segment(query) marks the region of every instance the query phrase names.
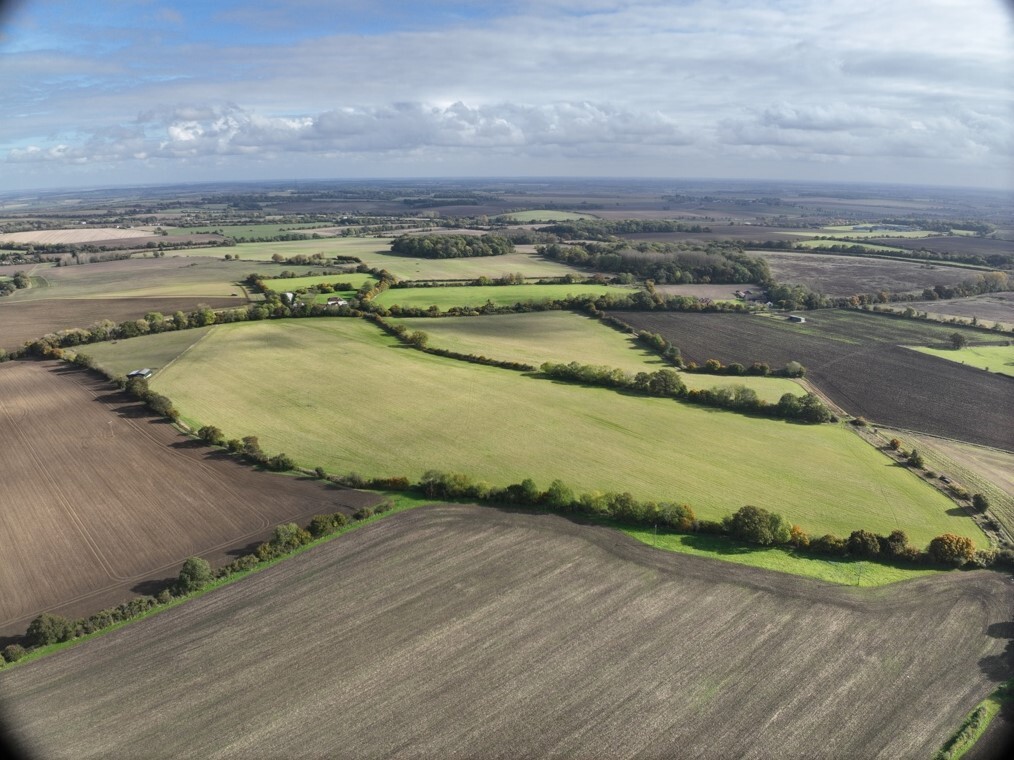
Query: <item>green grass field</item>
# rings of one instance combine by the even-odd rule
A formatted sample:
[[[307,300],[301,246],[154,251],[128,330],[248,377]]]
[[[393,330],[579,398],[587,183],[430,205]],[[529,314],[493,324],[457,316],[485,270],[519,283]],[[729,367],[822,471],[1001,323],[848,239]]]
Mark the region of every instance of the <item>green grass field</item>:
[[[277,278],[264,281],[267,287],[277,292],[295,291],[304,288],[314,287],[322,284],[345,283],[352,284],[354,292],[367,281],[373,282],[377,279],[366,273],[352,272],[343,274],[329,275],[309,276],[293,278]]]
[[[940,358],[985,370],[1014,377],[1014,345],[991,345],[989,346],[970,346],[957,350],[910,346],[911,349]]]
[[[902,527],[919,546],[944,531],[968,535],[984,546],[985,539],[969,519],[951,513],[952,502],[839,425],[810,426],[749,417],[675,402],[547,381],[504,370],[435,357],[404,347],[369,323],[352,319],[316,319],[219,325],[152,380],[152,388],[171,397],[190,425],[217,424],[229,438],[256,434],[268,454],[284,451],[305,466],[321,466],[330,472],[356,471],[368,476],[405,475],[415,479],[430,468],[464,472],[498,485],[533,477],[542,488],[558,477],[580,492],[595,490],[628,491],[640,497],[682,501],[692,505],[700,517],[717,519],[747,503],[774,509],[812,533],[832,532],[844,535],[860,527],[883,533]]]
[[[212,328],[205,327],[187,330],[162,333],[123,340],[91,344],[79,348],[78,352],[93,357],[101,368],[115,375],[125,375],[131,371],[145,367],[152,369],[156,373],[193,345],[204,338]]]
[[[511,306],[518,303],[561,300],[571,296],[586,295],[600,296],[609,293],[620,295],[636,292],[634,288],[585,284],[560,284],[540,285],[525,285],[493,286],[457,286],[426,288],[397,288],[386,290],[374,299],[377,304],[387,307],[395,305],[410,308],[428,308],[433,304],[444,310],[455,306],[479,307],[490,301],[498,306]]]
[[[476,354],[507,361],[521,362],[539,366],[544,362],[575,362],[620,368],[627,372],[654,371],[669,365],[661,360],[657,354],[642,347],[635,338],[606,326],[595,319],[569,311],[550,311],[519,314],[508,314],[467,317],[395,319],[391,321],[404,324],[411,330],[421,330],[430,336],[429,345],[466,354]],[[686,386],[693,389],[745,385],[754,389],[763,400],[776,401],[785,393],[802,394],[802,389],[795,381],[782,378],[730,377],[682,373]]]
[[[278,254],[286,258],[297,255],[310,256],[319,252],[329,258],[337,255],[361,257],[374,251],[389,251],[391,238],[353,238],[349,238],[326,238],[310,240],[255,243],[243,243],[227,248],[188,248],[180,253],[188,256],[222,258],[225,252],[236,256],[245,261],[271,261],[274,255]]]
[[[542,222],[567,221],[597,218],[592,215],[574,212],[563,211],[546,209],[547,210],[531,210],[506,214],[499,217],[517,222],[529,223]]]

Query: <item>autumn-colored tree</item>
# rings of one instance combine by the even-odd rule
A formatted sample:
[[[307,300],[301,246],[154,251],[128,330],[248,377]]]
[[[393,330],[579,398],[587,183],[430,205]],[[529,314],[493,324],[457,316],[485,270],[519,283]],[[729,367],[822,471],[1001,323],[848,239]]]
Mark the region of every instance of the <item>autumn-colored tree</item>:
[[[974,544],[970,538],[947,533],[933,539],[927,548],[927,552],[931,560],[944,564],[961,565],[971,560],[975,552]]]

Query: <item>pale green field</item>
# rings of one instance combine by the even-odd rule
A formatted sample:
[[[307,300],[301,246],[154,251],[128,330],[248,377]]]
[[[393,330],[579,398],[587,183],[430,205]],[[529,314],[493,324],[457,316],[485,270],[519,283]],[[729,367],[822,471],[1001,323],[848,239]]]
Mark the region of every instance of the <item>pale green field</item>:
[[[636,292],[634,288],[591,284],[560,284],[538,285],[525,285],[493,286],[456,286],[425,288],[395,288],[384,291],[373,300],[378,304],[387,307],[395,305],[410,308],[427,308],[436,304],[442,311],[455,306],[479,307],[490,301],[499,306],[511,306],[517,303],[561,300],[571,296],[587,295],[598,296],[609,293],[619,295]]]
[[[537,222],[568,221],[584,219],[592,219],[597,218],[592,215],[581,213],[546,209],[548,210],[531,210],[506,214],[501,217],[515,221],[528,223]]]
[[[659,549],[697,556],[715,557],[738,564],[809,577],[837,584],[864,587],[880,586],[941,572],[940,570],[905,566],[896,566],[852,559],[822,558],[816,555],[796,555],[786,549],[771,547],[742,547],[723,538],[704,535],[692,535],[658,532],[650,528],[617,526],[625,533],[636,539]]]
[[[1014,346],[1008,345],[996,346],[970,346],[959,350],[937,349],[925,347],[908,346],[913,350],[958,363],[964,364],[981,369],[1014,377]]]
[[[154,378],[160,370],[196,343],[204,338],[212,328],[206,327],[186,330],[161,333],[122,340],[91,344],[79,347],[76,351],[94,358],[101,368],[114,375],[125,375],[133,370],[146,367],[155,371]]]
[[[351,284],[353,290],[357,290],[367,281],[374,282],[375,278],[366,273],[352,272],[346,274],[311,276],[292,278],[277,278],[263,281],[267,287],[277,292],[295,291],[302,288],[308,288],[323,284],[346,283]]]
[[[189,248],[179,252],[183,255],[195,257],[209,257],[222,258],[225,253],[239,256],[242,261],[270,261],[275,253],[285,257],[300,255],[310,256],[320,252],[326,257],[332,257],[337,255],[361,257],[365,254],[375,251],[389,251],[391,238],[324,238],[316,240],[286,241],[258,243],[243,243],[227,248]]]
[[[833,239],[831,240],[809,240],[801,241],[797,244],[807,248],[814,248],[818,249],[825,248],[829,248],[836,245],[861,245],[864,249],[872,251],[884,251],[905,252],[905,249],[900,248],[869,243],[863,243],[859,241],[842,239],[838,240]]]
[[[815,234],[831,236],[840,239],[883,238],[887,237],[908,238],[922,238],[940,236],[938,232],[927,230],[903,231],[862,231],[852,230],[850,225],[826,227],[816,231],[794,232],[789,233],[795,235],[803,235],[811,237]]]
[[[544,362],[575,362],[615,367],[631,373],[655,371],[667,366],[655,353],[643,348],[635,338],[604,325],[595,319],[569,311],[539,312],[465,317],[392,319],[393,323],[403,323],[411,330],[421,330],[430,336],[429,345],[462,353],[540,366]],[[688,388],[695,389],[743,385],[753,388],[764,401],[777,401],[784,393],[803,394],[802,389],[794,380],[781,378],[733,377],[680,373]]]
[[[542,487],[559,477],[579,492],[596,489],[632,492],[635,496],[688,502],[700,517],[717,519],[747,503],[777,510],[809,532],[846,534],[861,527],[883,533],[902,527],[919,546],[944,531],[968,535],[984,546],[985,539],[969,519],[947,513],[954,506],[944,496],[883,456],[841,425],[810,426],[749,417],[680,403],[552,382],[504,370],[445,359],[406,348],[366,321],[350,319],[314,319],[220,325],[152,380],[152,389],[171,397],[190,425],[217,424],[229,438],[256,434],[268,454],[284,451],[305,467],[322,466],[328,471],[417,478],[430,468],[464,472],[499,485],[531,477]]]

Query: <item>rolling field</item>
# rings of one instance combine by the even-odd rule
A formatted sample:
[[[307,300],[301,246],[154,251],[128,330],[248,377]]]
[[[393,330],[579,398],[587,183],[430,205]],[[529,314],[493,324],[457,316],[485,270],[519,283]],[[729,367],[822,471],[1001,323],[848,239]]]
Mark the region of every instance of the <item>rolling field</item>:
[[[143,298],[194,297],[217,298],[242,297],[245,304],[245,292],[238,284],[249,272],[249,263],[187,259],[183,257],[165,257],[161,258],[136,258],[61,267],[40,265],[31,272],[34,287],[19,291],[8,299],[13,303],[41,300],[99,298]],[[282,270],[271,265],[270,269]]]
[[[767,261],[773,276],[779,282],[805,285],[813,290],[833,296],[843,296],[887,290],[893,292],[921,291],[938,284],[951,285],[973,278],[978,272],[956,267],[932,265],[895,259],[877,258],[865,258],[827,254],[756,250],[749,250],[750,255],[762,257]]]
[[[953,350],[923,347],[910,347],[914,350],[943,359],[987,371],[1014,377],[1014,346],[1008,345],[1001,346],[969,346],[957,351]]]
[[[801,241],[795,244],[806,248],[817,249],[830,248],[836,245],[858,245],[871,252],[884,251],[904,251],[905,249],[894,246],[849,240],[823,239],[825,240],[814,239]]]
[[[107,299],[93,298],[42,300],[15,302],[10,298],[0,299],[0,347],[12,349],[46,334],[72,328],[86,328],[99,321],[108,319],[116,322],[144,317],[149,312],[172,314],[178,311],[189,312],[206,305],[216,309],[247,304],[246,298],[117,298]]]
[[[396,757],[802,757],[871,758],[930,757],[975,705],[1012,672],[1003,648],[1009,643],[1011,587],[1000,574],[983,571],[938,575],[874,590],[851,589],[652,549],[607,529],[577,525],[554,516],[537,516],[460,506],[441,506],[403,513],[327,543],[242,581],[150,618],[37,661],[0,671],[0,692],[15,740],[40,758],[132,757],[143,746],[146,757],[266,757],[299,756]]]
[[[571,362],[617,367],[631,373],[655,371],[667,366],[655,353],[643,348],[635,338],[606,326],[589,317],[569,311],[549,311],[524,314],[511,314],[450,318],[408,318],[391,321],[404,324],[411,330],[421,330],[430,336],[429,345],[462,353],[481,355],[502,360],[526,363],[537,367],[546,362]],[[688,388],[710,388],[718,386],[744,385],[754,389],[763,400],[775,402],[785,393],[803,394],[796,381],[782,378],[728,377],[680,373]]]
[[[405,475],[416,479],[431,468],[463,472],[501,486],[531,476],[542,488],[558,477],[580,492],[595,489],[632,492],[635,496],[688,502],[701,517],[718,518],[748,503],[778,510],[810,532],[846,534],[861,527],[885,533],[902,526],[920,546],[947,530],[984,540],[972,521],[950,511],[953,503],[841,427],[798,425],[599,389],[568,385],[424,354],[405,347],[362,319],[315,319],[220,325],[152,380],[152,389],[171,397],[190,425],[217,424],[229,438],[255,434],[268,454],[284,451],[302,465],[371,476]],[[384,410],[382,421],[363,422],[362,410]]]
[[[555,301],[574,296],[600,296],[608,294],[622,295],[635,292],[636,288],[590,284],[558,284],[536,285],[483,286],[458,286],[415,288],[394,288],[384,291],[375,298],[374,302],[387,308],[396,305],[406,308],[428,308],[433,304],[444,310],[457,306],[466,307],[479,307],[490,301],[498,306],[512,306],[518,303]]]
[[[722,314],[623,312],[623,319],[638,328],[660,333],[681,349],[685,359],[701,363],[712,357],[726,363],[764,361],[776,368],[794,360],[805,365],[808,379],[851,415],[860,415],[877,424],[894,426],[1014,451],[1014,429],[996,419],[997,410],[1012,408],[1014,388],[1008,378],[980,371],[905,349],[902,345],[926,344],[947,345],[951,334],[963,328],[857,312],[823,310],[806,313],[806,325],[794,325],[781,318]],[[982,340],[983,334],[965,329],[970,340]]]
[[[314,223],[298,224],[282,224],[230,225],[219,225],[184,227],[170,227],[165,230],[171,235],[186,235],[202,233],[213,233],[232,238],[244,238],[267,237],[283,234],[302,234],[309,237],[313,234],[325,234],[320,225]]]
[[[184,559],[197,553],[216,560],[226,560],[226,551],[266,536],[277,523],[375,500],[372,495],[326,488],[315,482],[259,473],[205,447],[195,446],[169,425],[147,416],[140,407],[92,375],[54,362],[13,362],[0,365],[0,469],[4,474],[4,505],[0,518],[0,635],[23,634],[29,621],[44,610],[70,615],[89,614],[127,599],[148,581],[174,577]]]
[[[568,221],[584,219],[594,219],[594,215],[548,209],[546,210],[531,210],[506,214],[501,217],[507,219],[518,222],[541,222]]]
[[[275,254],[287,257],[298,255],[311,256],[319,252],[330,258],[337,255],[361,257],[375,251],[389,251],[391,238],[369,237],[371,238],[328,238],[316,240],[294,241],[282,241],[259,243],[242,243],[225,249],[221,248],[189,249],[182,253],[189,257],[210,257],[221,258],[225,252],[237,255],[244,261],[270,261]]]

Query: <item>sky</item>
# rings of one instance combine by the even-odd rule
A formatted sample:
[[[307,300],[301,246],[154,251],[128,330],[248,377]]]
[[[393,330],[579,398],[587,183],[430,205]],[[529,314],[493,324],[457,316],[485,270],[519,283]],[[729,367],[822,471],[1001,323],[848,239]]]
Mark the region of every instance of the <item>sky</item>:
[[[819,180],[1014,188],[1014,7],[1001,0],[282,0],[12,0],[1,6],[0,23],[0,190],[255,179],[564,176]]]

